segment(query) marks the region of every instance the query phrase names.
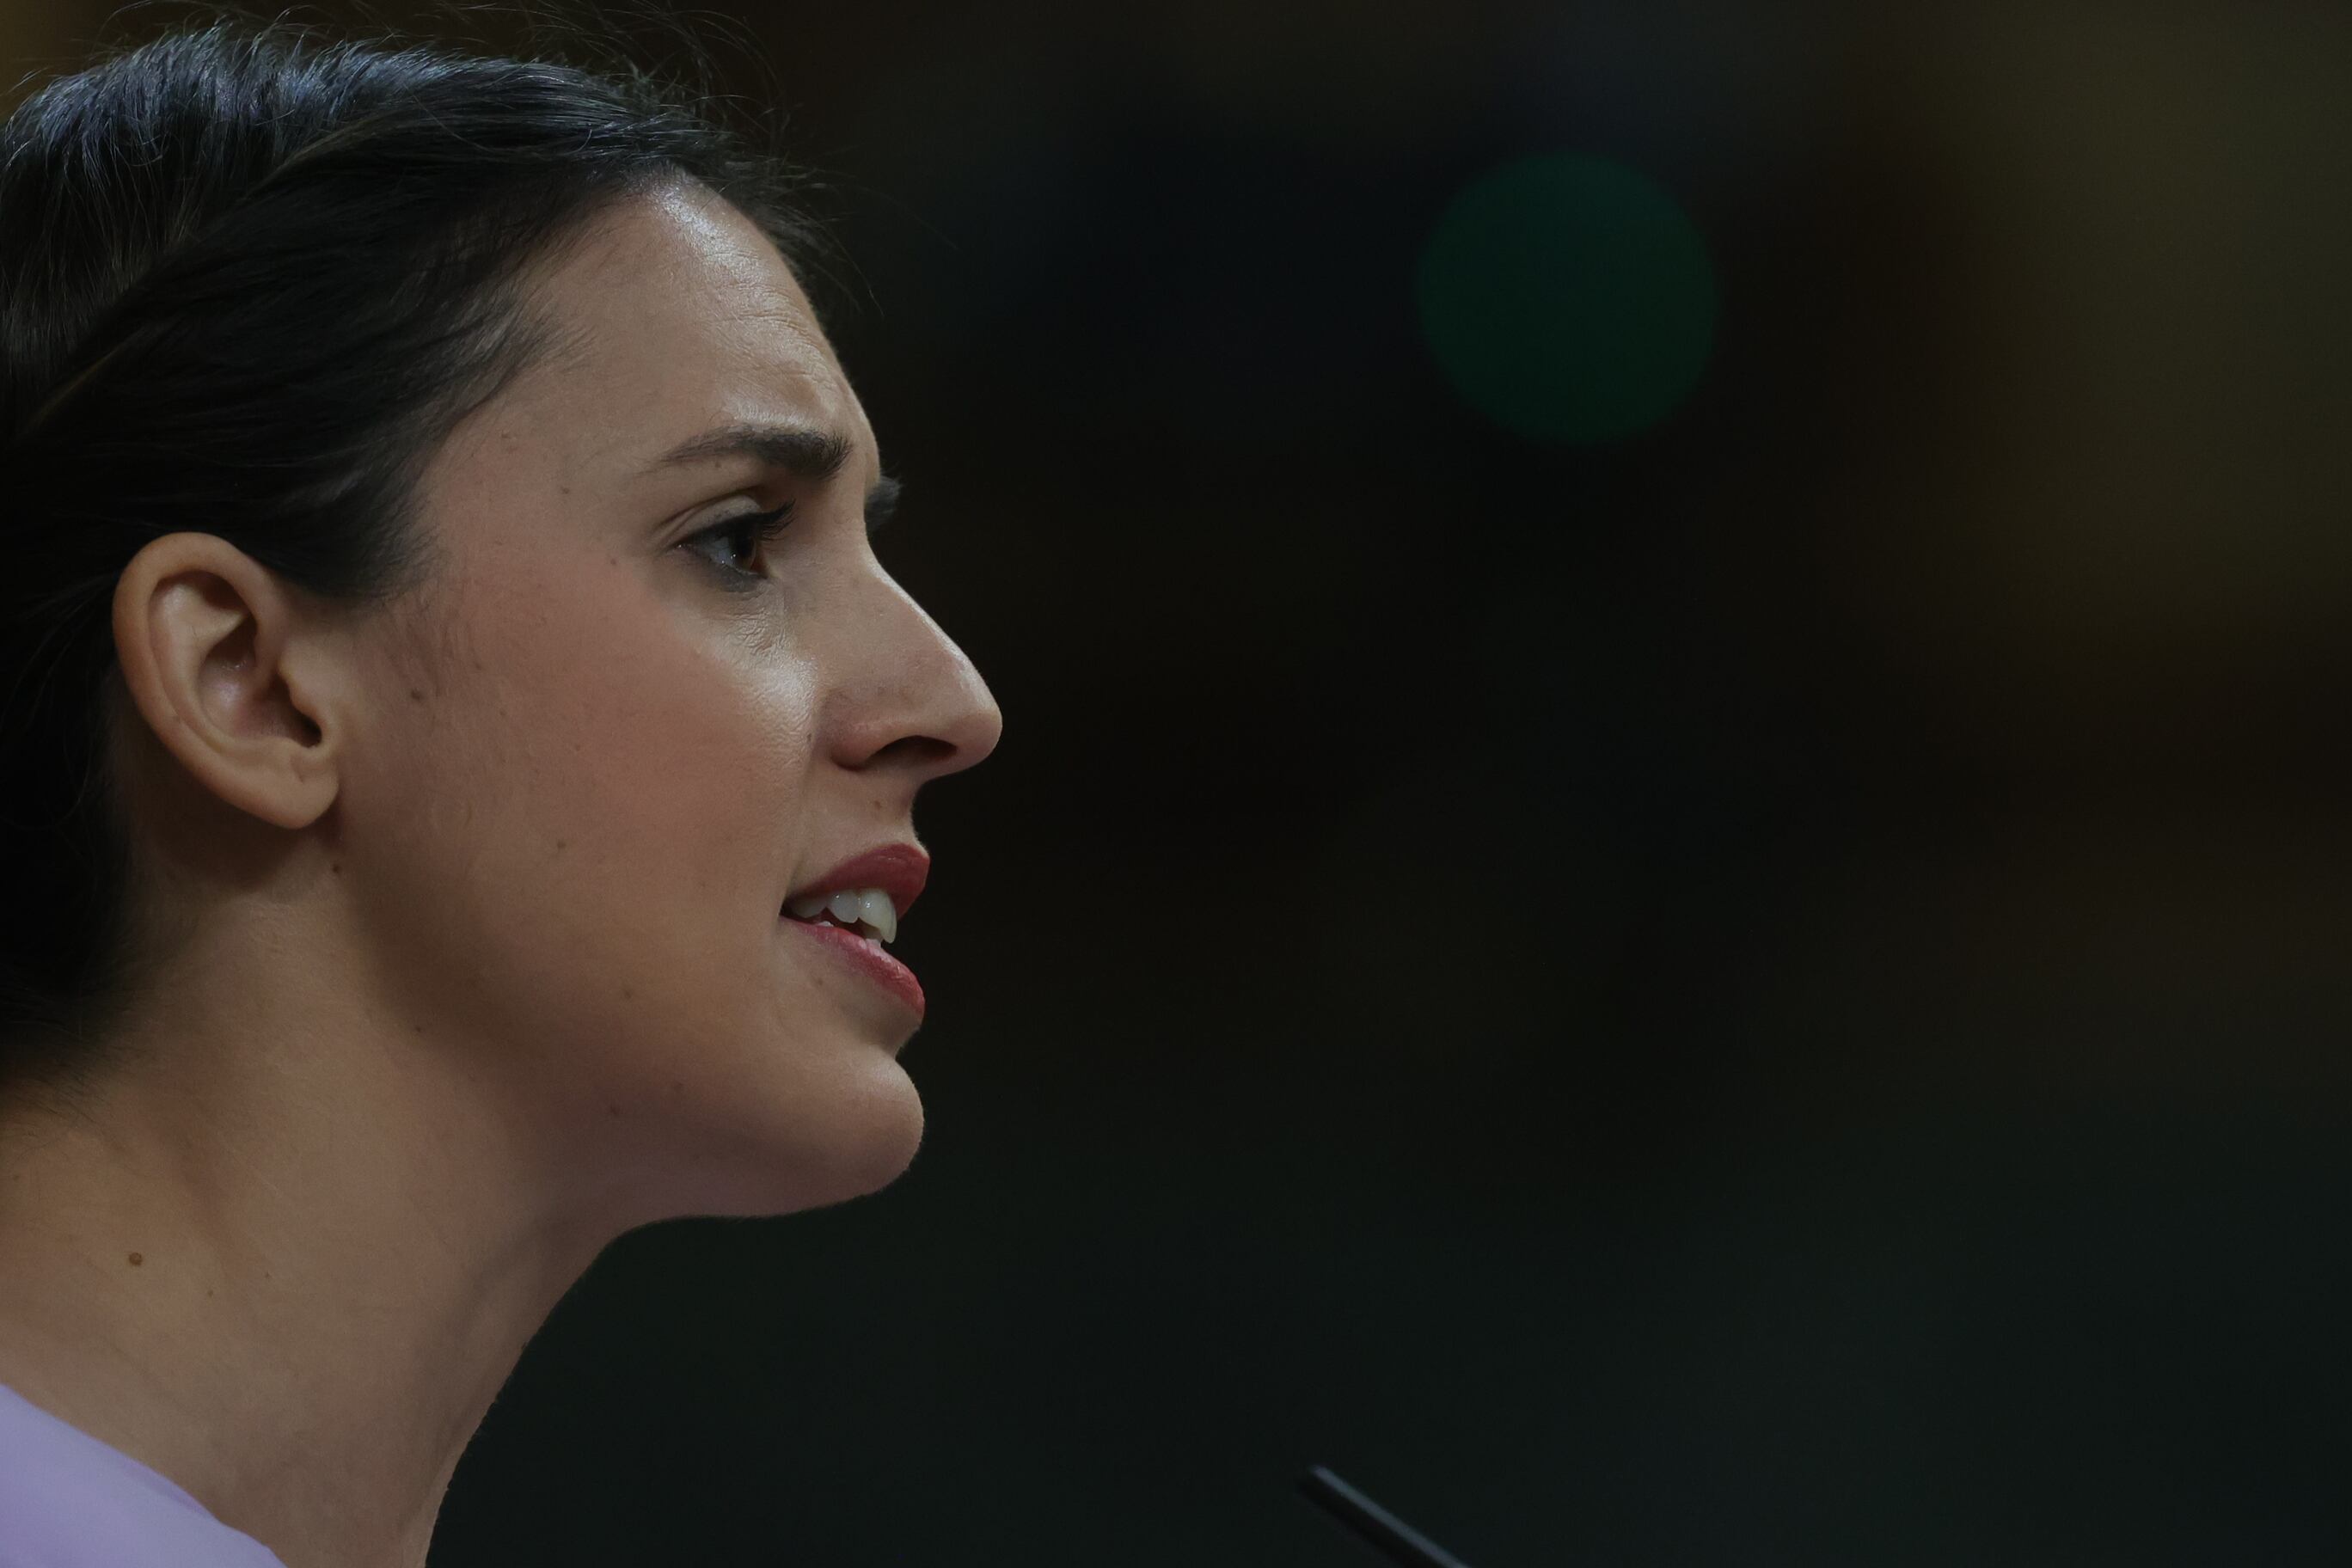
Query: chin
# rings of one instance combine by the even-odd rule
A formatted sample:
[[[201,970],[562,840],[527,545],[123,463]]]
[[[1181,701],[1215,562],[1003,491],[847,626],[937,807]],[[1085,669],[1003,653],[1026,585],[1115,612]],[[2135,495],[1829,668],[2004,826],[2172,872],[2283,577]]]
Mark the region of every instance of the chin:
[[[914,1084],[895,1062],[886,1061],[851,1084],[835,1086],[818,1118],[805,1100],[795,1106],[789,1125],[740,1130],[737,1157],[727,1160],[715,1189],[703,1193],[692,1212],[715,1215],[769,1216],[826,1206],[878,1192],[902,1175],[917,1155],[924,1130],[924,1109]]]
[[[828,1162],[824,1183],[833,1194],[796,1206],[807,1207],[867,1195],[890,1184],[907,1171],[917,1155],[925,1128],[924,1107],[913,1082],[893,1066],[897,1089],[887,1103],[868,1107],[854,1138],[845,1141],[837,1159]]]

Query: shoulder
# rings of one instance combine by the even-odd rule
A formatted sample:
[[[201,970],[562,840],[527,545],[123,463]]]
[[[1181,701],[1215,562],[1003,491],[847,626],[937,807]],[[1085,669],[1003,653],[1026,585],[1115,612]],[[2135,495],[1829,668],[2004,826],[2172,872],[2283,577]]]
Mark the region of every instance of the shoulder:
[[[195,1499],[160,1474],[0,1385],[0,1568],[285,1568],[262,1544],[216,1521]]]

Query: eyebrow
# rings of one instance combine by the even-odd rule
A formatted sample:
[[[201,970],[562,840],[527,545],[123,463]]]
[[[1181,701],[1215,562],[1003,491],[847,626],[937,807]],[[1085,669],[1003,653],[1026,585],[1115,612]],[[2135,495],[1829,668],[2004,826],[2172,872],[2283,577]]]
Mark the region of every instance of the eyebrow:
[[[748,456],[814,484],[833,479],[845,464],[853,450],[850,440],[838,433],[812,427],[755,423],[737,423],[719,426],[688,438],[647,466],[647,473],[732,457]]]
[[[675,447],[646,467],[646,473],[745,455],[809,483],[824,483],[836,477],[853,454],[854,444],[840,433],[811,427],[761,423],[733,423],[701,433]],[[878,479],[866,494],[864,510],[869,539],[895,515],[902,487],[898,479],[886,475]]]

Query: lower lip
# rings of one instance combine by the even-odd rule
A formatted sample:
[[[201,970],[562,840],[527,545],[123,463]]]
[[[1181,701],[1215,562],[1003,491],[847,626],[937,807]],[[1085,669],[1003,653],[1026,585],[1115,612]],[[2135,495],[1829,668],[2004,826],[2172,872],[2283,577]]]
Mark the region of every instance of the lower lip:
[[[782,917],[782,923],[805,932],[863,975],[906,1005],[919,1021],[926,1010],[924,992],[912,971],[887,952],[877,942],[840,927]]]

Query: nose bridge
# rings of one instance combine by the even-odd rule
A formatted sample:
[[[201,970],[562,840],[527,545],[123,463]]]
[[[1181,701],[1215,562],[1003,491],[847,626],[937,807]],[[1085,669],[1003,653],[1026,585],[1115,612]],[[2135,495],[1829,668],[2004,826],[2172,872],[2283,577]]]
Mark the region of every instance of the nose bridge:
[[[947,774],[975,764],[994,749],[1002,731],[1002,713],[977,668],[946,632],[866,550],[859,552],[864,560],[836,585],[845,601],[839,623],[841,675],[829,696],[827,720],[835,752],[844,766],[864,769],[887,751],[919,779]]]

